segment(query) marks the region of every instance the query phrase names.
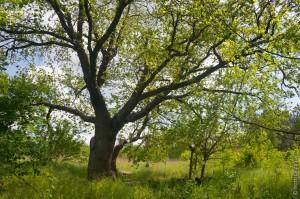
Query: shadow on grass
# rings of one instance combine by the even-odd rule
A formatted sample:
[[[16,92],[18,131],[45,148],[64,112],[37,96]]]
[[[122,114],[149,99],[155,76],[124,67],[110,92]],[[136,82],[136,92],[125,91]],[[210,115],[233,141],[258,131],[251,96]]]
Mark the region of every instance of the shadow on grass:
[[[185,187],[186,185],[191,186],[197,185],[196,181],[187,179],[188,178],[180,177],[175,177],[167,176],[162,172],[152,171],[148,169],[143,169],[135,172],[134,173],[126,174],[126,176],[122,176],[122,175],[119,177],[125,184],[135,186],[146,186],[155,191],[164,189],[168,189],[177,187]]]
[[[83,178],[87,179],[87,166],[85,165],[76,165],[66,162],[62,162],[64,163],[52,163],[50,166],[51,170],[53,170],[53,174],[54,173],[58,175],[65,175],[70,176],[76,178]]]

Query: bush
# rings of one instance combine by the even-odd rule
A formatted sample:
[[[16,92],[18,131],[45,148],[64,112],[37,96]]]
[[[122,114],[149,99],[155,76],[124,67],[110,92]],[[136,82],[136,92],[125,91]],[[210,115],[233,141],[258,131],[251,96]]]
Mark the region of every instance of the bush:
[[[47,143],[48,157],[51,161],[52,159],[57,160],[65,160],[77,155],[80,154],[81,150],[81,146],[83,145],[83,141],[78,136],[80,132],[79,131],[79,130],[71,126],[70,122],[69,122],[65,120],[59,120],[54,124],[55,128],[50,128],[48,132],[45,132],[47,138],[46,141]]]
[[[5,171],[5,175],[13,175],[22,176],[29,173],[38,174],[40,166],[46,164],[48,160],[57,159],[61,157],[69,157],[79,153],[81,145],[81,141],[75,137],[78,133],[67,120],[58,120],[50,122],[46,117],[47,111],[44,107],[34,106],[31,104],[36,100],[49,100],[48,96],[54,93],[53,89],[48,85],[44,83],[34,83],[29,80],[25,73],[21,73],[20,76],[9,78],[7,74],[0,72],[0,82],[2,83],[0,91],[0,169]]]
[[[239,162],[239,166],[247,167],[252,168],[257,167],[258,165],[258,161],[256,155],[252,150],[248,149],[246,150],[244,150],[240,158]]]

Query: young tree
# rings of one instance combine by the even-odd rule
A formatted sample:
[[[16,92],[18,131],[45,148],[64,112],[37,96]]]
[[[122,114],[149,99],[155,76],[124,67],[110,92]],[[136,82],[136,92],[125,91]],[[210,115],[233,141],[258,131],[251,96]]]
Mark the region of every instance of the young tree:
[[[194,172],[197,172],[197,164],[200,163],[201,168],[199,174],[200,176],[196,178],[199,184],[203,182],[207,163],[216,153],[221,151],[225,142],[228,141],[231,136],[237,133],[238,125],[236,121],[231,120],[232,114],[236,112],[235,110],[238,105],[237,100],[238,99],[237,94],[227,93],[207,93],[205,94],[201,93],[201,99],[193,98],[195,99],[187,98],[186,102],[182,102],[182,110],[178,113],[178,117],[163,137],[171,148],[180,148],[182,152],[188,148],[192,143],[194,146],[194,157],[192,161],[192,165]]]
[[[256,77],[270,71],[281,74],[285,86],[292,87],[295,79],[291,74],[300,73],[295,64],[300,58],[295,57],[298,51],[299,23],[299,18],[296,1],[242,1],[235,0],[223,1],[214,0],[200,1],[180,1],[170,0],[166,1],[122,0],[111,1],[81,0],[62,1],[58,0],[31,0],[27,1],[7,1],[1,10],[1,25],[0,30],[1,48],[9,55],[21,56],[36,55],[34,50],[45,49],[44,57],[51,57],[51,49],[55,50],[58,55],[56,59],[61,60],[66,59],[62,55],[69,52],[77,58],[82,72],[83,87],[78,89],[80,94],[85,90],[89,96],[89,102],[93,113],[87,113],[72,106],[73,104],[59,104],[49,101],[40,101],[35,104],[63,111],[77,116],[86,122],[93,123],[96,132],[90,142],[90,154],[88,166],[88,177],[95,180],[103,175],[112,175],[111,166],[116,137],[124,125],[141,119],[159,105],[169,100],[182,98],[190,94],[187,88],[198,83],[200,90],[208,90],[212,88],[204,88],[203,81],[214,81],[215,76],[234,70],[244,70],[252,81],[257,81]],[[220,85],[215,90],[226,89]],[[262,88],[256,88],[255,93],[259,93]],[[106,94],[110,91],[113,95]]]
[[[0,167],[5,170],[7,175],[22,175],[30,171],[36,172],[38,171],[38,167],[46,161],[46,142],[43,138],[40,128],[43,124],[46,125],[45,120],[46,111],[44,107],[33,107],[29,106],[30,102],[32,99],[41,97],[42,93],[49,91],[49,87],[39,84],[35,84],[26,80],[25,76],[22,76],[11,78],[3,72],[0,72],[0,80],[1,84],[0,95],[0,160]]]
[[[0,82],[1,86],[0,91],[0,167],[9,175],[13,174],[18,176],[28,173],[29,171],[38,172],[40,166],[45,164],[49,161],[60,158],[69,158],[75,155],[79,154],[82,142],[75,137],[78,135],[78,127],[71,124],[69,120],[59,118],[50,120],[46,107],[35,106],[31,106],[32,102],[38,99],[42,100],[49,99],[53,95],[55,91],[50,85],[43,82],[44,75],[41,79],[36,73],[34,82],[29,73],[33,70],[27,73],[21,72],[13,77],[9,77],[5,72],[0,72]]]

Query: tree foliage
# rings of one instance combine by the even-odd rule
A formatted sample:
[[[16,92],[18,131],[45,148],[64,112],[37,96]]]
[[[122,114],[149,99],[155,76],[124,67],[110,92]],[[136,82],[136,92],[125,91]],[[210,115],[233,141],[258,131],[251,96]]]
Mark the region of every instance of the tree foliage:
[[[43,99],[47,98],[54,89],[45,84],[41,81],[36,82],[31,80],[30,76],[23,72],[14,77],[10,77],[3,71],[0,75],[1,88],[0,95],[0,152],[1,168],[8,173],[5,174],[23,175],[29,172],[38,173],[41,166],[54,159],[61,157],[69,157],[78,154],[82,143],[76,137],[78,134],[71,125],[69,121],[60,120],[52,121],[46,118],[47,112],[45,108],[31,105],[34,100]]]

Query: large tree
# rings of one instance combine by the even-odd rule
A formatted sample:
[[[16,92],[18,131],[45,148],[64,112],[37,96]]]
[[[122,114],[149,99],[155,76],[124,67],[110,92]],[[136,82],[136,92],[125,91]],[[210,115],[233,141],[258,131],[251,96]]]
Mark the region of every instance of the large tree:
[[[0,39],[2,51],[12,58],[41,55],[48,59],[55,58],[61,62],[66,58],[62,55],[68,54],[77,60],[81,69],[84,86],[77,89],[76,95],[89,95],[90,112],[75,108],[73,103],[56,104],[51,101],[39,101],[34,105],[41,105],[73,114],[94,125],[95,133],[90,142],[90,154],[88,166],[88,175],[92,180],[105,175],[112,175],[111,164],[116,138],[121,129],[127,124],[140,120],[165,101],[183,98],[191,94],[189,88],[196,85],[205,92],[210,90],[219,91],[229,90],[227,86],[219,85],[210,86],[215,79],[227,76],[227,80],[234,80],[243,71],[248,79],[253,82],[254,88],[245,86],[242,92],[252,91],[252,95],[258,95],[264,89],[263,84],[255,79],[266,78],[264,74],[272,75],[274,79],[282,78],[282,84],[287,88],[294,88],[294,83],[300,70],[296,66],[299,55],[299,12],[296,1],[256,1],[248,0],[244,1],[234,0],[223,1],[215,0],[196,1],[176,0],[101,0],[32,0],[22,1],[10,0],[1,5],[0,16]],[[228,77],[233,72],[235,76]]]

